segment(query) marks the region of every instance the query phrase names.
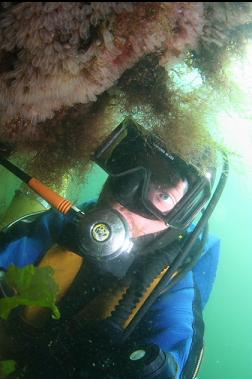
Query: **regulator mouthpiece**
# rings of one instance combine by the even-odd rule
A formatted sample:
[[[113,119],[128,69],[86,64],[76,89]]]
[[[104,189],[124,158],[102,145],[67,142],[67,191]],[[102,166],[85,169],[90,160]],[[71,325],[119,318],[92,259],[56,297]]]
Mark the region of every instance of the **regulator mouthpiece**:
[[[78,249],[84,256],[96,261],[99,260],[110,260],[115,258],[125,252],[129,252],[133,245],[128,225],[126,221],[119,212],[111,208],[101,209],[92,211],[84,216],[79,222],[77,229],[77,239],[79,242]]]

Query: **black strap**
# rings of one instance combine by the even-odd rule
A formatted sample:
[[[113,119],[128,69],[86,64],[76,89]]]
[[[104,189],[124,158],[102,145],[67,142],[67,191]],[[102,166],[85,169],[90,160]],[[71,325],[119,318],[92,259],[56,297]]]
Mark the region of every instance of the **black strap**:
[[[199,289],[196,284],[194,279],[194,288],[195,288],[193,304],[193,313],[194,317],[193,324],[193,335],[192,342],[188,358],[186,363],[182,372],[181,379],[191,379],[195,378],[195,373],[199,370],[199,365],[202,355],[203,345],[204,327],[204,323],[202,313],[202,308],[201,297]]]

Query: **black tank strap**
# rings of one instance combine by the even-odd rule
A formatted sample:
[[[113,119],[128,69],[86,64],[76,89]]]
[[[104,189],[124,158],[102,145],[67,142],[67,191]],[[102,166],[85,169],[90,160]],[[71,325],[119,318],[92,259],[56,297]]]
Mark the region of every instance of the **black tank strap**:
[[[193,324],[193,335],[192,342],[188,358],[184,367],[181,378],[184,379],[194,379],[198,372],[200,365],[202,357],[203,349],[204,323],[203,319],[201,298],[199,289],[196,284],[194,279],[194,288],[195,288],[193,304],[193,317],[194,315]]]

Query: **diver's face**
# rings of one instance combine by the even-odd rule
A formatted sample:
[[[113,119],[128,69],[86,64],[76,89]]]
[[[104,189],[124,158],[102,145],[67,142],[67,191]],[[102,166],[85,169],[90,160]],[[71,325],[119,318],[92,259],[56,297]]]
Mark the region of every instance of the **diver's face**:
[[[178,202],[184,195],[187,191],[188,185],[187,181],[179,180],[176,186],[172,187],[168,187],[152,184],[150,188],[149,194],[149,198],[155,207],[164,213],[171,211]],[[129,210],[119,203],[114,203],[113,208],[120,212],[127,221],[131,230],[132,236],[134,238],[153,233],[159,232],[168,228],[169,226],[165,224],[163,220],[154,220],[148,219],[140,215]]]

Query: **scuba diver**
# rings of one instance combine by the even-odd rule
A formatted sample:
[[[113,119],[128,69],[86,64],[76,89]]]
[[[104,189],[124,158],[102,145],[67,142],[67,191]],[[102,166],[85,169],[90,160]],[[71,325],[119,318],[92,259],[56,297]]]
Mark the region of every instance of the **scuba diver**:
[[[0,268],[4,273],[12,263],[21,268],[31,263],[40,267],[51,266],[55,272],[55,279],[61,288],[58,300],[61,316],[59,320],[53,320],[48,310],[25,306],[12,312],[6,326],[13,343],[13,354],[19,359],[20,369],[14,378],[39,379],[43,377],[66,379],[70,378],[143,379],[191,379],[197,376],[203,353],[204,325],[202,313],[210,295],[217,268],[220,243],[218,238],[208,234],[207,222],[219,199],[225,184],[228,168],[225,159],[216,185],[217,170],[213,166],[203,175],[197,169],[169,151],[160,138],[138,125],[130,118],[126,118],[96,150],[92,159],[109,175],[98,199],[77,207],[63,203],[64,212],[53,209],[44,212],[23,217],[2,230],[0,244]],[[33,178],[22,172],[22,179],[35,188]],[[3,279],[1,285],[3,297],[8,292]],[[7,167],[6,159],[2,158],[1,163]]]

